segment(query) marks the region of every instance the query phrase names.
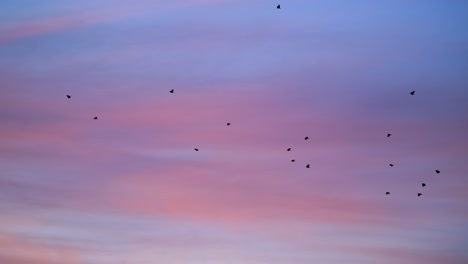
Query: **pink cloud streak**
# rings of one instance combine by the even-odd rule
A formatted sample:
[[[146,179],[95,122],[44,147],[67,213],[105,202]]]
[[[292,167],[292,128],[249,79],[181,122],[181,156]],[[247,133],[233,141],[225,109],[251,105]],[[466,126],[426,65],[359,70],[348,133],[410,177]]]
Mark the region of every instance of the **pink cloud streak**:
[[[134,17],[144,16],[172,8],[183,8],[204,5],[212,5],[230,2],[230,0],[196,0],[182,3],[170,3],[163,1],[146,1],[135,6],[135,2],[130,3],[121,1],[109,2],[109,4],[114,6],[105,10],[88,11],[80,13],[73,13],[44,18],[31,21],[7,24],[0,27],[0,44],[8,43],[20,39],[51,33],[81,28],[102,23],[113,22]],[[114,9],[115,3],[119,4],[126,3],[119,9]]]

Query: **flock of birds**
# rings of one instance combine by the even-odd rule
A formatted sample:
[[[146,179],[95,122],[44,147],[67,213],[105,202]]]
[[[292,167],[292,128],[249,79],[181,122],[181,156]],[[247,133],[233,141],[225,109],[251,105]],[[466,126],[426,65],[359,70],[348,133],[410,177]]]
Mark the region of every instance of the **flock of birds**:
[[[174,93],[174,89],[172,89],[169,91],[172,95]],[[387,134],[387,138],[389,138],[393,135],[389,133]],[[410,93],[411,95],[415,95],[415,91],[411,91]],[[292,148],[290,147],[286,149],[288,152],[292,150]],[[426,186],[426,183],[421,183],[421,184],[423,188]],[[71,95],[67,95],[65,96],[69,99],[71,99]],[[434,171],[438,174],[440,173],[440,170],[435,169],[437,170]],[[390,163],[389,165],[390,167],[394,167],[394,164]],[[304,140],[308,140],[309,138],[307,135],[304,139]],[[307,163],[306,168],[310,168],[310,164],[308,164]],[[418,197],[422,195],[422,193],[417,193],[417,195]],[[99,118],[96,116],[92,119],[96,120]],[[194,148],[194,150],[198,152],[199,150],[198,148]],[[226,125],[229,126],[232,124],[228,122]],[[389,193],[387,190],[386,195],[390,195],[390,191]],[[295,159],[292,159],[291,162],[295,162]],[[280,5],[279,4],[277,8],[280,9]]]
[[[421,186],[424,188],[426,185],[427,184],[423,182],[422,184],[421,182]],[[411,91],[410,94],[411,95],[415,95],[415,91]],[[387,138],[391,137],[392,134],[388,133],[387,136]],[[437,170],[434,171],[438,174],[440,173],[440,170],[435,169]],[[417,196],[419,197],[423,194],[421,193],[417,193]],[[391,167],[395,167],[393,166],[395,165],[390,163],[389,166]],[[389,193],[387,190],[386,195],[390,195],[390,191]]]
[[[281,5],[279,3],[277,6],[277,9],[281,9]],[[415,95],[415,91],[411,91],[410,94],[411,95]],[[421,183],[421,184],[423,188],[426,186],[426,183]],[[173,94],[174,93],[174,89],[171,89],[169,92]],[[387,138],[391,137],[392,134],[388,133],[390,134],[387,134]],[[68,99],[71,99],[71,95],[66,95]],[[440,172],[440,170],[435,170],[435,171],[438,175]],[[287,148],[287,151],[291,151],[293,149],[291,148]],[[310,164],[308,164],[307,163],[306,168],[310,168]],[[422,195],[422,193],[417,193],[417,195],[418,197]],[[99,118],[96,116],[92,119],[96,120]],[[228,122],[226,126],[230,126],[232,124]],[[389,164],[390,167],[394,167],[394,164]],[[199,151],[199,149],[198,148],[194,148],[195,151]],[[386,195],[390,195],[390,191],[389,193],[387,190]],[[305,140],[308,140],[309,138],[310,137],[305,137]],[[292,159],[291,162],[295,162],[295,159]]]

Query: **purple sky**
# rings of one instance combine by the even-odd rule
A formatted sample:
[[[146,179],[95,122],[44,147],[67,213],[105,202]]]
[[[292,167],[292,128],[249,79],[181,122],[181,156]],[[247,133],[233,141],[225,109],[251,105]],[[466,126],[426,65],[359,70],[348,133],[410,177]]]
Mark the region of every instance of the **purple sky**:
[[[0,264],[333,264],[468,264],[468,30],[468,2],[460,0],[296,0],[284,2],[233,0],[79,0],[17,0],[0,2]]]

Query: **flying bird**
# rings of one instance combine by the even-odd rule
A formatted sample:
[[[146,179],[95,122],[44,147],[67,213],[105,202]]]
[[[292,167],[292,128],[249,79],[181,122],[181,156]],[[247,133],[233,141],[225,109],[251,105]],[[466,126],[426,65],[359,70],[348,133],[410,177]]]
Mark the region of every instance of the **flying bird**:
[[[386,192],[386,195],[389,195],[390,193],[391,192]]]
[[[308,140],[309,139],[308,135],[306,138],[305,136],[305,140]]]
[[[69,100],[71,97],[71,95],[66,95]]]
[[[98,118],[97,116],[92,119],[96,120],[98,119]]]
[[[424,183],[422,183],[422,187],[425,187],[427,185]]]
[[[387,138],[391,136],[390,132],[388,135],[387,133]]]
[[[439,170],[435,170],[435,171],[438,175],[440,172]]]
[[[391,168],[392,167],[395,166],[393,164],[389,164]]]
[[[174,89],[173,89],[169,91],[171,92],[169,93],[174,93]]]
[[[280,5],[277,5],[277,9],[281,9]]]
[[[418,197],[422,195],[422,193],[418,193]]]
[[[227,122],[227,126],[230,126],[232,124],[228,123]]]
[[[310,164],[309,163],[306,167],[306,168],[310,168]]]
[[[288,148],[287,151],[291,151],[291,148]]]
[[[294,158],[293,160],[292,158],[291,162],[295,162]]]
[[[414,95],[415,93],[415,91],[413,91],[409,94]]]
[[[194,148],[195,151],[199,151],[199,149],[198,148]]]

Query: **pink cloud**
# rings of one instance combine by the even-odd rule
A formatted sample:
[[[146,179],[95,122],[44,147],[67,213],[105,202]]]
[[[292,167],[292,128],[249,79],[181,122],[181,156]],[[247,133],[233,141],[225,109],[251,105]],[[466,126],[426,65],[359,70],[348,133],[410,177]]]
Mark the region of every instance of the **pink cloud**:
[[[0,29],[0,43],[4,43],[27,37],[37,36],[40,35],[84,27],[100,23],[109,22],[124,18],[129,16],[129,14],[121,13],[109,13],[101,12],[99,13],[95,12],[87,12],[89,13],[77,14],[72,14],[40,19],[35,21],[22,22],[17,24],[12,24],[4,26]]]
[[[109,2],[110,7],[105,9],[60,15],[35,20],[4,25],[0,27],[0,44],[10,42],[19,39],[57,32],[76,29],[98,24],[112,22],[134,17],[143,16],[173,8],[184,8],[202,5],[210,5],[230,2],[230,0],[194,0],[194,1],[174,3],[163,1],[146,1],[138,3],[121,1]]]
[[[300,194],[288,192],[287,188],[291,187],[291,180],[275,173],[260,175],[249,174],[234,181],[228,179],[235,174],[218,173],[195,166],[168,172],[160,173],[156,170],[149,172],[131,174],[114,178],[103,191],[101,198],[105,203],[130,213],[138,214],[161,215],[197,221],[207,221],[229,226],[233,225],[253,223],[259,223],[263,221],[298,221],[310,223],[321,222],[356,224],[360,225],[385,223],[385,212],[378,205],[365,201],[353,200],[342,197],[313,194]],[[281,192],[281,185],[287,190]]]
[[[31,263],[40,264],[79,264],[83,263],[80,256],[79,252],[71,248],[46,245],[17,236],[11,235],[6,233],[0,232],[0,262],[11,264],[27,264]]]

